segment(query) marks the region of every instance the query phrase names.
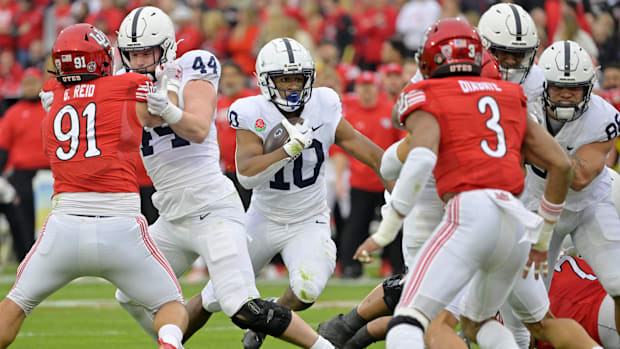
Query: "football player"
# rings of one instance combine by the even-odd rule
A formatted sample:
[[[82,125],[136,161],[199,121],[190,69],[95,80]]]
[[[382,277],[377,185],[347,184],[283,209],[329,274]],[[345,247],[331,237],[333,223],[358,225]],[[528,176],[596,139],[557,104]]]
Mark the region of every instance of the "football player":
[[[101,31],[89,24],[77,24],[68,27],[61,32],[55,42],[52,52],[58,82],[50,80],[46,87],[53,96],[53,103],[42,125],[45,153],[50,161],[54,180],[54,193],[51,212],[36,243],[18,269],[16,282],[8,295],[0,304],[0,347],[5,348],[13,341],[26,316],[49,295],[75,278],[88,275],[106,278],[129,296],[153,311],[150,331],[158,337],[161,349],[180,348],[183,332],[187,328],[188,316],[183,304],[183,297],[175,275],[148,233],[146,220],[140,213],[140,202],[135,170],[142,134],[142,126],[149,126],[158,122],[159,117],[148,115],[146,96],[154,84],[145,76],[134,73],[113,77],[113,52],[109,40]]]
[[[147,96],[149,109],[153,114],[160,115],[165,123],[158,127],[145,129],[142,141],[142,159],[157,191],[153,196],[153,201],[160,213],[160,218],[149,228],[157,244],[172,266],[177,277],[182,275],[199,255],[206,261],[214,291],[222,310],[238,327],[254,329],[307,348],[332,347],[288,308],[275,303],[261,300],[254,282],[254,275],[248,254],[244,223],[245,218],[243,206],[233,184],[221,171],[219,164],[220,157],[215,124],[216,96],[221,70],[218,59],[208,51],[193,50],[176,59],[175,33],[172,21],[161,9],[148,6],[135,9],[123,21],[119,30],[118,45],[125,70],[149,74],[165,85],[163,93],[152,93]],[[116,296],[120,303],[146,329],[150,329],[151,311],[119,290]],[[199,296],[189,301],[190,322],[186,339],[207,321],[197,309],[202,309]]]
[[[554,264],[560,251],[562,240],[569,234],[580,254],[589,264],[609,294],[614,299],[616,327],[620,334],[620,238],[620,221],[612,197],[611,177],[605,166],[606,157],[619,134],[620,126],[620,117],[617,110],[602,98],[591,93],[596,76],[596,70],[588,53],[576,43],[571,41],[559,41],[547,48],[540,57],[539,64],[545,75],[545,82],[543,96],[544,104],[541,108],[542,123],[570,157],[575,169],[575,175],[567,196],[566,206],[559,223],[554,229],[549,252],[549,262]],[[528,174],[522,200],[528,209],[534,207],[534,202],[541,197],[543,188],[548,179],[547,172],[530,163],[527,167]],[[551,278],[544,280],[548,286]]]
[[[298,311],[310,307],[321,293],[335,268],[336,249],[331,237],[329,211],[326,200],[326,186],[323,165],[331,145],[336,144],[376,172],[378,176],[383,150],[353,128],[342,116],[341,102],[336,92],[329,88],[312,88],[315,77],[315,64],[307,49],[292,38],[277,38],[264,45],[257,56],[256,69],[261,95],[239,99],[230,106],[228,116],[230,125],[237,130],[237,176],[244,187],[253,189],[253,195],[247,215],[246,228],[250,240],[248,248],[255,272],[260,271],[279,252],[289,272],[289,286],[277,302]],[[289,141],[272,151],[264,154],[264,145],[271,130],[281,124],[287,129]],[[245,348],[257,348],[262,341],[263,334],[248,331],[243,339]],[[213,293],[203,294],[203,303],[208,311],[218,310]],[[303,120],[294,125],[287,119],[299,116]]]

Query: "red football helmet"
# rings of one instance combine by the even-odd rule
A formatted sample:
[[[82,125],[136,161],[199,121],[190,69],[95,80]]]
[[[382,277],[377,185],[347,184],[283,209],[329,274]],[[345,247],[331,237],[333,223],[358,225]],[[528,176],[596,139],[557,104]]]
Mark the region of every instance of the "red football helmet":
[[[427,29],[424,38],[424,42],[418,54],[419,66],[421,73],[425,79],[454,75],[480,75],[483,51],[481,40],[477,32],[473,27],[463,20],[452,18],[440,19]]]
[[[54,62],[58,81],[64,84],[77,83],[86,81],[113,74],[113,54],[112,47],[109,40],[105,34],[95,27],[89,24],[82,23],[69,26],[61,31],[56,40],[52,49],[52,58]]]
[[[500,67],[499,63],[495,57],[495,56],[491,54],[488,50],[484,49],[484,53],[481,70],[481,76],[484,77],[498,80],[502,80],[503,75],[501,71],[500,72]]]

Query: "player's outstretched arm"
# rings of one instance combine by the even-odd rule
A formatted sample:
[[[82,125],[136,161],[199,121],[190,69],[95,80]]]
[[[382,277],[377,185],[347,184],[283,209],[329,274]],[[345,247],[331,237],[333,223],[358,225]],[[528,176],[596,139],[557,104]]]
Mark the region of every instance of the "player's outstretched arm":
[[[537,243],[533,245],[523,273],[524,279],[533,263],[535,268],[534,275],[537,280],[540,273],[546,278],[548,271],[547,252],[555,224],[559,219],[563,209],[567,193],[574,174],[571,162],[561,147],[549,133],[540,125],[528,117],[527,122],[527,129],[522,150],[525,160],[530,163],[547,171],[545,190],[539,206],[538,212],[545,220]]]
[[[604,142],[597,142],[584,145],[579,148],[576,153],[570,156],[575,171],[575,175],[571,184],[571,190],[579,191],[586,187],[589,183],[597,177],[604,168],[607,160],[607,154],[612,150],[615,143],[615,139]]]
[[[380,171],[381,163],[381,159],[383,155],[383,150],[369,139],[354,128],[352,126],[344,117],[339,123],[336,129],[335,138],[335,143],[355,158],[373,169],[388,191],[392,190],[394,183],[386,180],[382,177]]]
[[[561,147],[549,133],[540,125],[528,118],[527,123],[527,129],[522,150],[525,160],[529,163],[548,171],[544,195],[547,200],[555,204],[559,204],[564,202],[573,176],[573,171],[570,160]]]

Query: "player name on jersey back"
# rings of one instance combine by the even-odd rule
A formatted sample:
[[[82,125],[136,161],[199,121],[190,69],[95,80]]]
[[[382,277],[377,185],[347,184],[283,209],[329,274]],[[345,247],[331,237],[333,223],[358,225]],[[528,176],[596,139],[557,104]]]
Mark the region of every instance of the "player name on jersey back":
[[[65,89],[63,96],[63,101],[68,101],[69,99],[82,98],[88,98],[93,97],[96,88],[95,84],[90,83],[88,84],[78,84]]]
[[[464,93],[470,93],[484,91],[493,91],[502,92],[502,90],[496,83],[490,82],[469,81],[465,80],[459,80],[458,83]]]

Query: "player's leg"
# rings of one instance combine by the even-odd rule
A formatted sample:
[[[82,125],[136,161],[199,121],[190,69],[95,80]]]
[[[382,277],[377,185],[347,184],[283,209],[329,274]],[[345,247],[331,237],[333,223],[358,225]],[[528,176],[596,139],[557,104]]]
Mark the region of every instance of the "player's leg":
[[[66,284],[74,278],[80,275],[75,262],[82,255],[78,249],[80,245],[80,233],[81,225],[84,220],[74,216],[50,214],[38,239],[18,268],[16,281],[6,298],[0,304],[0,347],[4,348],[10,344],[15,338],[23,321],[46,297]]]
[[[554,317],[551,312],[547,312],[541,321],[533,324],[525,323],[525,324],[535,338],[552,344],[554,348],[563,349],[572,349],[585,348],[600,349],[600,347],[588,334],[579,323],[572,319],[559,319]]]
[[[423,348],[424,344],[423,334],[431,319],[434,319],[468,282],[473,277],[478,280],[478,287],[473,289],[472,305],[469,309],[470,318],[475,316],[475,321],[485,320],[493,316],[498,308],[507,296],[510,286],[514,281],[521,262],[525,261],[527,251],[517,244],[520,237],[519,232],[510,226],[505,229],[497,229],[505,223],[515,224],[489,197],[485,191],[464,192],[451,200],[441,223],[416,258],[394,316],[390,323],[387,339],[387,348]],[[482,267],[501,272],[477,272]],[[479,219],[482,211],[485,221]],[[448,270],[459,270],[449,274]]]
[[[425,344],[431,349],[467,349],[467,345],[464,341],[455,331],[458,324],[461,313],[461,309],[459,305],[461,301],[470,286],[468,285],[460,290],[456,297],[447,305],[445,309],[441,311],[439,315],[432,320],[425,334]]]
[[[601,304],[598,313],[598,335],[604,348],[620,348],[620,337],[616,329],[615,308],[614,300],[608,295],[607,295]]]
[[[331,236],[329,225],[321,223],[326,221],[329,217],[319,215],[305,222],[294,224],[289,224],[287,228],[289,237],[281,251],[282,257],[285,265],[289,271],[289,288],[277,303],[285,305],[296,311],[306,309],[314,303],[325,287],[335,268],[336,248]]]
[[[188,316],[184,306],[182,293],[176,277],[173,270],[166,260],[149,234],[146,219],[142,216],[125,218],[116,222],[107,224],[98,231],[99,235],[104,237],[109,244],[113,244],[116,248],[103,250],[99,253],[106,256],[106,260],[101,262],[104,272],[103,276],[118,287],[123,293],[136,302],[142,304],[154,313],[153,322],[153,329],[160,341],[180,348],[183,335],[188,323]]]
[[[392,314],[400,297],[402,290],[402,283],[403,275],[395,275],[385,280],[371,291],[359,304],[346,314],[339,314],[319,324],[318,329],[319,333],[333,344],[339,347],[345,344],[349,339],[363,328],[368,322],[379,317]],[[388,331],[386,326],[384,332]]]
[[[181,241],[183,234],[187,234],[181,227],[177,227],[160,216],[153,225],[149,226],[148,231],[151,237],[155,242],[159,250],[164,256],[172,268],[177,278],[182,275],[196,258],[197,254],[191,250],[183,247]],[[156,341],[158,337],[154,327],[155,310],[147,307],[143,304],[131,298],[119,289],[117,289],[115,295],[117,300],[123,309],[129,313],[149,336]]]
[[[580,224],[573,234],[571,235],[576,248],[590,266],[609,295],[614,299],[615,307],[615,311],[616,329],[620,335],[620,219],[611,199],[607,199],[591,207],[586,208],[582,214]]]
[[[384,316],[375,319],[363,326],[341,347],[344,349],[350,349],[365,348],[371,344],[385,339],[388,324],[392,317],[393,316]]]

